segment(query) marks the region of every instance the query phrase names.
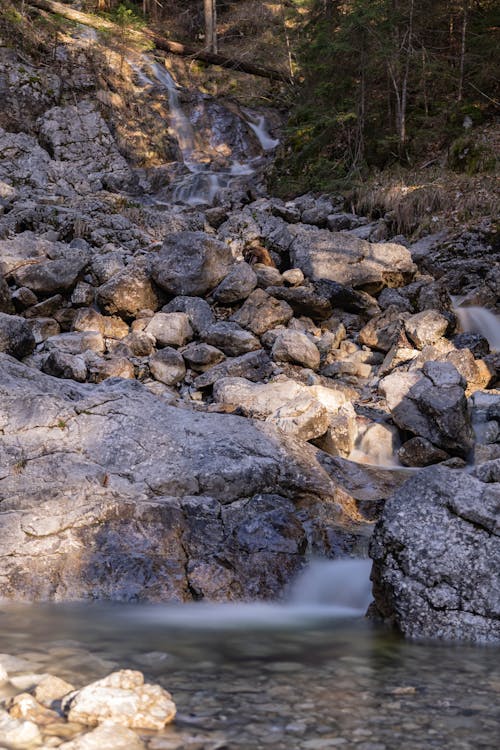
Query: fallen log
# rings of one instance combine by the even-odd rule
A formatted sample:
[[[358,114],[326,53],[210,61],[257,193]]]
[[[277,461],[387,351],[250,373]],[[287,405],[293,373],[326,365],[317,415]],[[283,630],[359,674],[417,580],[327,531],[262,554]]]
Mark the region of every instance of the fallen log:
[[[138,30],[128,27],[126,31],[128,39],[138,42],[148,40],[153,43],[156,49],[173,54],[189,57],[211,65],[215,65],[280,82],[290,83],[290,77],[284,72],[228,57],[224,55],[194,48],[179,42],[169,40],[149,30]],[[104,18],[79,11],[55,0],[29,0],[29,6],[50,12],[98,30],[114,31],[118,35],[123,33],[123,29],[117,24]]]

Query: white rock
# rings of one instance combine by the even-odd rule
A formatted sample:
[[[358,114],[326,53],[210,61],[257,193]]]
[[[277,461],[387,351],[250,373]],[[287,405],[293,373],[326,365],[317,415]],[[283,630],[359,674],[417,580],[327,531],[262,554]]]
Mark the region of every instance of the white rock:
[[[120,670],[103,679],[90,684],[79,691],[68,695],[63,702],[63,709],[69,721],[89,725],[96,725],[108,720],[124,727],[160,730],[175,718],[176,709],[170,694],[159,685],[145,684],[142,672],[131,670]]]
[[[285,433],[307,441],[321,436],[328,430],[330,422],[328,413],[324,406],[312,397],[303,395],[289,401],[266,419],[266,422],[270,422],[276,425]]]
[[[4,745],[13,750],[24,750],[28,747],[37,746],[41,744],[42,740],[40,732],[37,726],[33,722],[20,720],[12,718],[5,712],[0,712],[0,746]]]
[[[144,750],[145,746],[141,739],[131,730],[121,726],[110,723],[106,723],[89,732],[59,746],[60,750]]]

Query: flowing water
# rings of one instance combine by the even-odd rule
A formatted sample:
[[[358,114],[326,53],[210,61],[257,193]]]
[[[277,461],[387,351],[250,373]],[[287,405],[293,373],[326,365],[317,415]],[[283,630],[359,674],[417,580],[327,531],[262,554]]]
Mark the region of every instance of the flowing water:
[[[143,55],[139,65],[130,63],[141,86],[154,86],[164,90],[168,99],[170,129],[178,144],[182,159],[184,173],[175,178],[170,188],[170,201],[174,203],[196,206],[213,204],[218,193],[229,187],[239,178],[254,175],[259,157],[253,158],[243,163],[234,158],[226,162],[223,168],[208,156],[211,149],[197,143],[195,128],[183,108],[179,94],[179,87],[167,69]],[[246,125],[248,131],[253,131],[263,153],[272,151],[280,141],[270,136],[264,116],[246,109],[242,113],[241,121]],[[200,97],[198,105],[203,119],[204,99]],[[236,117],[232,113],[227,116]]]
[[[321,750],[340,747],[359,750],[476,750],[497,748],[500,714],[500,648],[405,642],[394,634],[368,623],[362,615],[369,598],[369,561],[314,562],[300,578],[286,603],[161,605],[3,605],[0,609],[0,651],[19,659],[0,657],[19,685],[30,686],[34,673],[53,673],[79,686],[119,668],[139,669],[171,691],[179,709],[176,722],[154,738],[154,750],[259,750],[270,747],[276,750]]]
[[[455,311],[459,319],[460,324],[464,332],[470,332],[479,333],[487,339],[492,351],[500,351],[500,317],[496,315],[490,310],[476,306],[464,307],[456,306]]]

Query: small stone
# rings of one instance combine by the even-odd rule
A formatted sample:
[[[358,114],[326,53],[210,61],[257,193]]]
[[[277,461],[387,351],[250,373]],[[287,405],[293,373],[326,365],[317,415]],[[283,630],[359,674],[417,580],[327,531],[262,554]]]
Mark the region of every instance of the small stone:
[[[248,329],[257,335],[261,335],[270,329],[282,324],[286,324],[293,316],[293,310],[286,302],[273,298],[261,289],[256,289],[248,298],[240,309],[231,319],[243,327]]]
[[[250,352],[260,348],[260,344],[259,339],[250,332],[246,330],[236,323],[227,321],[221,321],[210,326],[203,334],[203,338],[206,343],[221,350],[226,355],[230,357],[236,357]]]
[[[445,334],[449,326],[449,320],[436,310],[424,310],[424,311],[411,316],[405,320],[404,324],[406,332],[410,340],[417,348],[421,349],[425,346],[434,344],[440,338]]]
[[[86,382],[88,371],[85,359],[81,356],[55,350],[50,353],[42,363],[41,370],[47,374],[58,378],[74,380],[78,382]]]
[[[292,435],[306,441],[319,437],[325,433],[328,429],[330,421],[328,413],[324,406],[314,399],[306,395],[293,398],[266,418],[266,421],[274,424],[281,430],[287,434]]]
[[[213,290],[212,295],[215,300],[222,304],[232,304],[247,298],[257,285],[257,276],[249,264],[245,262],[241,262],[233,265],[228,274],[218,286]]]
[[[444,451],[434,445],[428,440],[422,437],[414,437],[407,441],[399,448],[398,453],[399,459],[404,466],[413,467],[421,467],[431,465],[448,459],[449,455]]]
[[[39,726],[43,726],[59,720],[59,716],[56,712],[49,709],[39,703],[33,696],[28,693],[21,693],[12,698],[7,705],[8,711],[11,717],[17,719],[23,719],[32,721]]]
[[[158,685],[144,683],[144,677],[141,672],[130,670],[120,670],[69,695],[63,702],[63,709],[69,720],[92,726],[107,720],[124,727],[160,730],[175,718],[176,709],[170,694]]]
[[[166,347],[150,357],[149,363],[152,375],[155,379],[169,386],[175,385],[184,379],[186,373],[186,369],[183,357],[179,352],[172,348]]]
[[[0,746],[5,745],[11,750],[25,750],[26,747],[41,745],[42,740],[40,731],[34,722],[21,720],[10,717],[7,713],[0,710]]]
[[[17,316],[4,313],[0,313],[0,351],[10,355],[19,359],[31,353],[35,346],[35,340],[29,324],[24,318]]]
[[[145,750],[145,745],[135,732],[124,727],[114,724],[103,724],[97,728],[80,736],[76,737],[72,740],[59,745],[59,750]]]
[[[218,363],[225,359],[224,353],[215,347],[205,343],[194,343],[194,342],[182,349],[181,353],[188,366],[197,372],[203,372]]]
[[[37,304],[38,298],[34,292],[26,287],[20,287],[12,293],[12,301],[17,312]],[[8,310],[0,310],[3,312],[13,312]]]
[[[152,317],[145,329],[146,333],[152,335],[156,340],[157,346],[184,346],[193,336],[193,332],[189,322],[189,318],[186,313],[178,312],[167,313],[159,312]]]
[[[46,675],[38,684],[34,691],[34,696],[38,702],[47,707],[51,707],[54,701],[57,701],[61,699],[67,694],[75,689],[73,685],[64,680],[52,675]]]
[[[293,287],[298,286],[302,284],[304,280],[304,275],[301,269],[297,268],[293,268],[285,271],[282,273],[282,277],[286,284]]]
[[[320,366],[320,352],[313,342],[304,334],[297,331],[285,330],[279,333],[273,345],[271,355],[273,359],[278,362],[291,362],[315,370]]]

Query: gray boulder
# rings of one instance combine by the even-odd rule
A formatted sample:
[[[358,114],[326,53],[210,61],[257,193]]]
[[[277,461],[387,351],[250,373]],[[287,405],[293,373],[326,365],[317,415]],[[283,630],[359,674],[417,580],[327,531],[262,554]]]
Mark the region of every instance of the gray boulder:
[[[235,264],[223,280],[212,293],[213,298],[218,302],[222,304],[231,304],[246,299],[257,285],[257,276],[249,264],[245,262],[241,262]]]
[[[14,280],[18,286],[26,287],[32,291],[44,295],[49,295],[71,289],[75,284],[87,262],[85,258],[81,259],[74,257],[65,259],[43,261],[23,266],[13,273]]]
[[[204,341],[209,344],[222,350],[227,356],[236,357],[260,348],[261,345],[258,338],[249,331],[242,328],[235,322],[225,321],[220,321],[210,326],[203,334]]]
[[[327,279],[356,288],[361,288],[371,293],[381,290],[384,286],[393,287],[402,286],[412,278],[416,270],[408,250],[401,245],[390,243],[371,243],[341,232],[333,233],[327,230],[307,228],[292,225],[291,229],[296,235],[290,247],[290,256],[292,264],[300,268],[312,280]]]
[[[472,447],[472,428],[465,395],[465,381],[452,364],[432,361],[423,365],[422,370],[407,372],[396,371],[381,380],[379,387],[386,400],[394,422],[402,429],[428,440],[435,446],[451,454],[466,458]]]
[[[500,483],[486,484],[463,472],[440,467],[434,467],[420,472],[401,487],[386,503],[382,517],[375,530],[370,553],[374,561],[372,575],[376,609],[385,621],[392,623],[408,637],[500,642]]]
[[[290,330],[283,330],[278,333],[272,348],[271,355],[276,362],[291,362],[313,370],[319,369],[320,361],[320,353],[316,345],[304,334],[298,331]]]
[[[24,318],[0,312],[0,352],[3,352],[19,359],[31,353],[35,346],[35,339],[29,324]]]
[[[165,239],[159,254],[153,263],[152,276],[156,283],[169,294],[176,295],[201,296],[212,290],[228,273],[234,260],[229,247],[212,236],[203,232],[183,231],[168,235]]]
[[[0,427],[3,436],[0,445],[0,572],[3,598],[20,600],[89,599],[180,601],[196,597],[225,599],[277,597],[311,552],[328,555],[347,554],[363,543],[356,530],[367,533],[363,524],[342,524],[342,494],[318,460],[315,448],[286,436],[273,426],[226,414],[206,414],[166,405],[136,381],[109,379],[97,386],[54,379],[0,354]]]
[[[97,290],[97,302],[104,312],[111,315],[116,314],[127,318],[134,317],[140,310],[147,309],[156,310],[159,305],[159,300],[148,273],[146,269],[138,264],[132,264],[117,273]]]
[[[275,327],[281,324],[286,324],[293,316],[293,310],[287,302],[275,299],[261,289],[256,289],[247,299],[238,312],[233,315],[231,320],[248,329],[258,336]]]

